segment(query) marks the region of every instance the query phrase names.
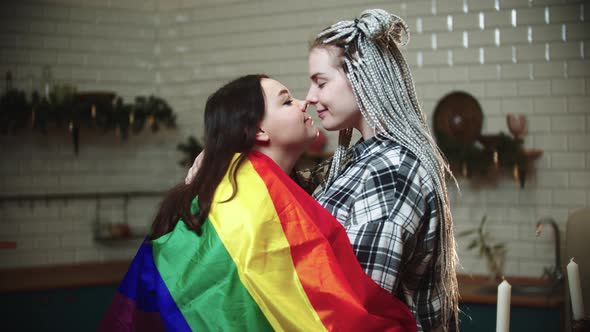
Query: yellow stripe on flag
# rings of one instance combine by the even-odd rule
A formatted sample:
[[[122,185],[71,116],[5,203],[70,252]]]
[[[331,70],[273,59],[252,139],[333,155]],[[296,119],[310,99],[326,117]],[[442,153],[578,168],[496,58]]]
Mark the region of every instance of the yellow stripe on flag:
[[[301,284],[292,261],[289,242],[285,236],[278,216],[265,184],[249,161],[245,161],[238,172],[238,181],[239,185],[237,194],[230,202],[220,203],[232,195],[232,188],[227,174],[216,190],[209,219],[236,265],[242,282],[275,330],[294,331],[327,331],[318,315],[312,306]]]

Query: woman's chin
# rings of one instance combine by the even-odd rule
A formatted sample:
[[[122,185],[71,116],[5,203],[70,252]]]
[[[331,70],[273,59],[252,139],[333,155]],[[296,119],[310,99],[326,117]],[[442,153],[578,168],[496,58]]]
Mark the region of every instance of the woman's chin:
[[[330,121],[329,119],[325,118],[321,120],[321,122],[322,128],[328,131],[337,131],[341,129],[342,125],[343,124],[335,123],[333,122],[335,121]]]

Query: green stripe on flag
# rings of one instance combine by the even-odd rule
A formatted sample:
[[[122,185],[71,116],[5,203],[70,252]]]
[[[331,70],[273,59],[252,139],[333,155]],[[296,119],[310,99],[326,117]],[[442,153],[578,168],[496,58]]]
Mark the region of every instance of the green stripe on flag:
[[[153,241],[153,254],[156,266],[169,291],[190,327],[194,330],[223,331],[269,331],[273,330],[261,310],[240,281],[236,266],[211,224],[208,220],[204,223],[202,236],[197,236],[193,231],[189,230],[183,222],[179,221],[173,232],[167,234]]]

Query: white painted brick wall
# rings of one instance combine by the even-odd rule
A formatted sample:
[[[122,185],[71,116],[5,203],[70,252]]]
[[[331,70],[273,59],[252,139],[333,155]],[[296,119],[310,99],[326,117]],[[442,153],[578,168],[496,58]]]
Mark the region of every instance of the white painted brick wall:
[[[572,170],[582,170],[587,168],[585,161],[584,155],[580,153],[574,152],[555,152],[550,154],[552,158],[552,162],[551,164],[552,168]]]
[[[522,97],[533,96],[548,96],[551,92],[551,82],[547,80],[543,81],[544,80],[537,80],[533,81],[523,81],[518,83],[518,89],[517,87],[518,96]]]
[[[502,100],[502,109],[504,114],[513,113],[522,113],[528,115],[533,113],[533,103],[532,99],[528,99],[520,98],[516,99],[512,98],[510,99],[506,99]],[[519,87],[520,89],[520,84]]]
[[[40,80],[44,65],[50,65],[54,84],[76,84],[79,91],[115,91],[128,101],[140,94],[157,94],[155,76],[158,61],[154,49],[157,39],[155,1],[109,4],[96,2],[60,1],[49,3],[42,1],[32,1],[25,4],[14,2],[1,2],[0,37],[2,44],[0,51],[0,66],[3,78],[6,71],[12,71],[15,86],[30,91],[41,87]],[[169,133],[131,135],[128,141],[123,142],[113,137],[82,129],[80,139],[80,154],[75,157],[68,133],[53,129],[49,136],[29,132],[14,136],[0,136],[0,148],[3,158],[0,174],[1,194],[10,194],[147,190],[165,189],[181,178],[183,171],[176,164],[179,157],[175,149],[176,144],[185,138],[173,132]],[[17,249],[3,251],[0,255],[0,267],[68,263],[106,260],[103,246],[92,241],[96,206],[95,202],[82,200],[56,201],[4,202],[0,205],[0,239],[17,241]],[[146,230],[155,210],[156,201],[140,205],[145,214],[129,213],[131,224]],[[122,215],[122,200],[118,204],[104,208],[105,219]],[[113,249],[108,259],[130,258],[133,253]]]
[[[551,215],[564,228],[569,211],[590,204],[590,112],[590,101],[588,5],[580,1],[544,0],[502,0],[496,9],[490,0],[370,1],[360,6],[356,0],[251,1],[175,0],[84,2],[62,0],[49,3],[38,0],[16,5],[3,4],[0,25],[0,71],[12,70],[19,88],[39,80],[43,65],[50,64],[55,81],[74,83],[84,89],[117,91],[128,100],[141,93],[155,93],[167,99],[178,114],[179,127],[176,133],[143,134],[126,142],[83,133],[80,156],[74,158],[67,134],[49,139],[36,135],[1,138],[0,150],[9,162],[0,163],[0,184],[5,192],[40,192],[164,189],[183,176],[174,146],[189,134],[199,135],[205,98],[224,82],[239,75],[254,72],[265,72],[286,83],[297,96],[304,97],[308,86],[306,57],[308,41],[322,28],[339,19],[351,18],[365,8],[380,7],[404,16],[413,34],[405,53],[413,71],[419,99],[430,119],[438,99],[455,89],[469,92],[479,100],[485,116],[484,133],[507,132],[505,113],[524,113],[528,120],[527,147],[545,150],[525,189],[521,189],[509,178],[501,178],[497,186],[473,189],[468,181],[459,178],[462,195],[450,189],[457,231],[476,226],[485,213],[493,237],[508,244],[506,274],[536,276],[553,261],[552,236],[533,237],[536,219]],[[0,238],[17,240],[18,249],[0,252],[0,266],[9,266],[109,260],[133,256],[137,242],[121,248],[104,247],[90,240],[97,206],[94,201],[35,202],[32,209],[29,202],[1,204]],[[127,214],[133,227],[145,227],[151,221],[158,199],[131,200]],[[465,273],[486,273],[485,264],[473,253],[465,251],[466,239],[459,239],[459,253]],[[122,217],[122,201],[113,201],[100,217],[115,219]],[[329,147],[334,147],[336,135],[331,134]]]
[[[509,81],[517,79],[529,79],[532,75],[531,70],[531,66],[527,64],[523,64],[517,63],[519,64],[505,64],[501,65],[502,70],[501,72],[501,76],[504,81]],[[509,50],[511,48],[505,48]]]

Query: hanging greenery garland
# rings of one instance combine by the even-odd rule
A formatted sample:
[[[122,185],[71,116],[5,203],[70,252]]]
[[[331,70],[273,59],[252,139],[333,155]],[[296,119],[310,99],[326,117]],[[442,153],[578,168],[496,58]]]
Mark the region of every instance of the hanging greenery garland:
[[[202,144],[193,136],[189,136],[186,142],[177,144],[177,150],[181,151],[184,155],[183,160],[179,161],[179,165],[187,168],[191,167],[194,161],[199,154],[203,149]]]
[[[42,96],[36,90],[28,99],[24,91],[8,87],[0,98],[0,134],[14,134],[27,129],[31,129],[47,135],[49,127],[66,128],[71,135],[76,154],[78,150],[79,134],[81,128],[97,129],[105,133],[112,132],[124,140],[128,138],[130,132],[137,134],[147,127],[153,132],[157,132],[162,126],[176,128],[176,117],[171,108],[164,99],[153,96],[146,97],[142,96],[136,97],[134,103],[124,103],[122,98],[111,92],[90,92],[78,93],[75,87],[68,85],[55,85],[46,96]]]

